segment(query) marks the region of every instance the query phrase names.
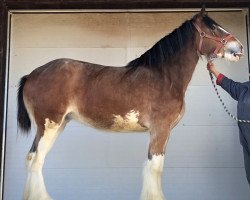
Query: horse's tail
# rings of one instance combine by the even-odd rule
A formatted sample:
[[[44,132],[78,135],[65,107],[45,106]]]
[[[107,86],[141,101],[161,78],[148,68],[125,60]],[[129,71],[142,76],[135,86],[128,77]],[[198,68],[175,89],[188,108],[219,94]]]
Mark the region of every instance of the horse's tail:
[[[30,131],[31,127],[31,121],[28,114],[27,110],[24,103],[23,95],[23,91],[25,83],[27,79],[27,76],[25,76],[21,78],[19,84],[17,100],[18,100],[18,106],[17,117],[18,125],[20,128],[24,133],[28,133]]]

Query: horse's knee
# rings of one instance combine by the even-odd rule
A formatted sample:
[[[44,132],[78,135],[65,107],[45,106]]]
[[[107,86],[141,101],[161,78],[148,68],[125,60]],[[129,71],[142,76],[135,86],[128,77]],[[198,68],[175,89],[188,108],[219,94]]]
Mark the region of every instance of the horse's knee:
[[[165,154],[165,149],[168,141],[169,135],[170,132],[167,130],[163,130],[165,131],[157,131],[151,132],[150,137],[150,142],[148,152],[148,159],[151,160],[153,159],[153,156],[158,157],[158,159],[163,155]]]

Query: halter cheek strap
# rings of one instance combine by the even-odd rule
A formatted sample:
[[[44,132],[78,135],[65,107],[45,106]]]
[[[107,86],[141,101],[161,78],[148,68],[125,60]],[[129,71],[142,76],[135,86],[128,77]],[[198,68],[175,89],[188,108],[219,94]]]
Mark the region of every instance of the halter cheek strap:
[[[211,39],[218,42],[218,46],[217,44],[216,48],[213,53],[212,56],[216,58],[217,56],[217,54],[223,46],[225,46],[229,40],[230,39],[234,36],[231,34],[227,35],[225,38],[221,38],[213,36],[207,34],[203,31],[201,29],[194,21],[193,24],[199,33],[200,35],[200,39],[199,43],[198,50],[197,50],[199,54],[203,55],[202,51],[202,47],[203,41],[205,37],[209,39]]]

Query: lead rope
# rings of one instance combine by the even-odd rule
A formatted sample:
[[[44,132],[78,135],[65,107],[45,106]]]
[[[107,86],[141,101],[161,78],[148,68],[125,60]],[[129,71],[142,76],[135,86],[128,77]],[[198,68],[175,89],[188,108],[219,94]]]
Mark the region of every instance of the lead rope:
[[[213,86],[217,95],[217,96],[219,99],[224,109],[230,117],[237,121],[237,122],[244,123],[250,123],[250,120],[245,120],[239,119],[230,112],[225,104],[222,99],[215,84],[213,76],[211,72],[209,72],[209,73],[211,80]]]

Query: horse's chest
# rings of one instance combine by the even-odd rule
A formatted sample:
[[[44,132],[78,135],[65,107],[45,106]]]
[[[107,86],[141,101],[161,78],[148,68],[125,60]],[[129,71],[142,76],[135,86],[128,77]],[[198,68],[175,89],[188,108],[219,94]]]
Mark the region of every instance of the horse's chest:
[[[171,124],[171,128],[170,126],[171,129],[175,127],[181,119],[183,117],[185,110],[185,103],[184,101],[180,111],[177,115],[177,116]]]

